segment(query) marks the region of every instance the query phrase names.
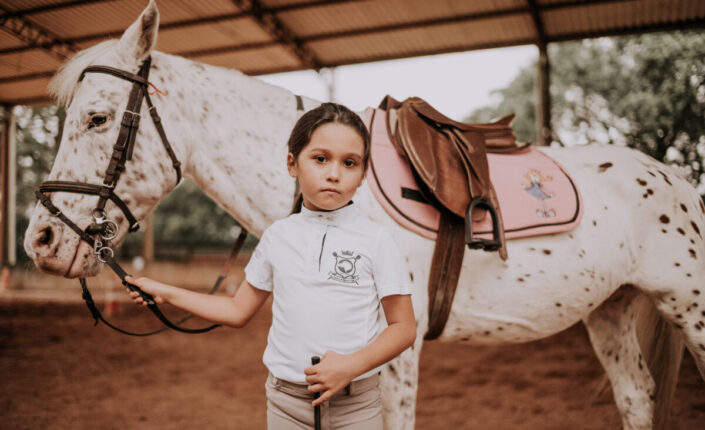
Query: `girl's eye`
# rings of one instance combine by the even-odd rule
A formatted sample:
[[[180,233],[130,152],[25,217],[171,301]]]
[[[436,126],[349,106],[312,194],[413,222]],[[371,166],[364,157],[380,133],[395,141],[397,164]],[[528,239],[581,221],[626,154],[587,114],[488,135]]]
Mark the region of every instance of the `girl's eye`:
[[[317,155],[319,156],[314,157],[316,161],[321,162],[321,163],[326,161],[326,160],[325,156],[321,155]]]
[[[357,163],[353,160],[349,159],[350,160],[345,160],[344,165],[347,167],[352,167],[356,166]]]
[[[94,128],[98,128],[106,124],[110,118],[110,115],[106,113],[92,113],[89,117],[88,124],[87,128],[90,129]]]

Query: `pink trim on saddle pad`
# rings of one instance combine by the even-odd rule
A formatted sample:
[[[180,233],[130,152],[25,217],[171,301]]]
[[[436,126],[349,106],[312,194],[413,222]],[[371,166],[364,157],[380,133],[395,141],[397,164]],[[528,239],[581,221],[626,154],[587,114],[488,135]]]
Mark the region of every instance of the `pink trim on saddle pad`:
[[[569,231],[577,226],[582,216],[582,200],[574,182],[556,162],[538,149],[530,147],[524,150],[510,154],[488,154],[491,179],[498,197],[503,218],[506,238],[511,239]],[[386,123],[386,111],[369,108],[365,112],[365,122],[370,130],[372,140],[370,166],[367,173],[368,184],[377,199],[391,217],[402,226],[427,238],[435,240],[438,229],[440,214],[433,206],[425,202],[406,159],[396,150],[389,139]],[[473,223],[473,231],[488,238],[491,233],[491,219],[487,215],[483,220]]]

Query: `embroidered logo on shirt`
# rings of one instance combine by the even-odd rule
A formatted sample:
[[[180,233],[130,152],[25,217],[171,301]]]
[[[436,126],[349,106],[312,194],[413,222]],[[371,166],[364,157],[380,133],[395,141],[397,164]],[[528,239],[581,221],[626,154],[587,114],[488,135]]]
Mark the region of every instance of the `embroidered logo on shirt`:
[[[359,276],[355,274],[356,272],[356,262],[361,258],[360,254],[356,255],[351,251],[341,251],[340,254],[333,252],[332,254],[335,259],[334,270],[329,272],[329,279],[331,279],[346,283],[353,283],[358,284]]]

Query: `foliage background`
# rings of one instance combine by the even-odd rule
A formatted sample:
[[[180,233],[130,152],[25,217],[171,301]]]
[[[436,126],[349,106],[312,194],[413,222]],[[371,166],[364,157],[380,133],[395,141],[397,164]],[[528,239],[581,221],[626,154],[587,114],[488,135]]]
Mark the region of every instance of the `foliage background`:
[[[630,146],[677,167],[698,189],[702,195],[705,191],[705,31],[658,33],[616,38],[604,38],[550,45],[553,145],[572,145],[593,142]],[[198,252],[226,252],[239,232],[236,222],[189,181],[185,181],[161,202],[153,215],[156,258],[185,259]],[[61,108],[50,106],[41,108],[16,107],[17,128],[17,254],[20,261],[27,260],[21,241],[34,203],[33,192],[48,174],[56,151],[57,141],[65,114]],[[496,103],[473,111],[466,120],[474,122],[484,122],[512,112],[518,114],[514,127],[519,140],[536,141],[536,63],[526,65],[506,88],[495,90]],[[128,236],[121,250],[123,258],[139,254],[142,235],[138,233]]]

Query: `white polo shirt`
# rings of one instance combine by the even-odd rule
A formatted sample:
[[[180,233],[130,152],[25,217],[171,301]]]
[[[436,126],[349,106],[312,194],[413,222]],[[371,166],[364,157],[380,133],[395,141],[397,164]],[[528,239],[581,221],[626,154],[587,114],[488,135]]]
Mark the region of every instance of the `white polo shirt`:
[[[311,366],[311,356],[323,356],[328,349],[343,354],[351,354],[370,344],[377,337],[379,328],[378,319],[380,299],[388,295],[411,294],[407,269],[391,236],[384,228],[357,214],[355,206],[350,204],[342,208],[328,212],[311,211],[302,206],[302,212],[277,221],[265,230],[245,270],[246,280],[256,288],[273,292],[272,314],[273,318],[263,359],[264,364],[275,377],[295,383],[305,383],[304,369]],[[377,367],[355,379],[361,379],[379,372]]]

